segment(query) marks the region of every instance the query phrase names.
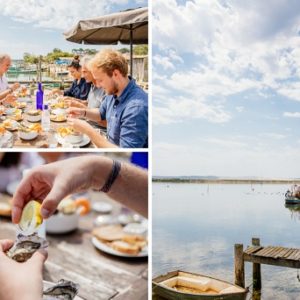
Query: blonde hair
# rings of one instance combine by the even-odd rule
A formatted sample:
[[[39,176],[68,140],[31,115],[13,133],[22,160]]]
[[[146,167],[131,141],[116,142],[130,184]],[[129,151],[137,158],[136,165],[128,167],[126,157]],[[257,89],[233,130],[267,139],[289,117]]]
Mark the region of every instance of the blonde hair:
[[[7,59],[11,60],[11,57],[7,54],[0,54],[0,64],[2,64],[3,63],[5,59]]]
[[[105,49],[97,53],[94,58],[91,59],[88,65],[89,70],[90,69],[102,69],[107,75],[111,77],[113,73],[114,70],[119,70],[121,74],[125,77],[128,75],[128,65],[126,60],[122,54],[120,52],[109,49]]]

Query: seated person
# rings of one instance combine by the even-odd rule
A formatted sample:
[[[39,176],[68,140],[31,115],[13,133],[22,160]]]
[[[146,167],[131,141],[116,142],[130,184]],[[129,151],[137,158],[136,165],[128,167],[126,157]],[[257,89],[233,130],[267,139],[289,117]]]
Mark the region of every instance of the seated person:
[[[12,102],[16,100],[16,97],[11,94],[15,91],[15,90],[19,88],[20,84],[19,83],[15,83],[10,87],[8,83],[7,79],[4,74],[6,73],[9,68],[11,64],[11,59],[9,55],[5,54],[0,54],[0,103],[8,103]]]
[[[97,132],[88,124],[84,121],[77,119],[69,118],[69,122],[76,130],[88,135],[97,147],[143,148],[148,147],[148,96],[135,82],[132,78],[128,76],[128,65],[126,60],[120,52],[111,50],[102,50],[89,62],[89,67],[96,81],[96,85],[103,88],[107,95],[101,105],[99,112],[97,109],[69,108],[70,115],[76,117],[83,117],[101,123],[107,120],[107,140]]]
[[[90,90],[86,101],[82,100],[83,101],[78,101],[75,99],[69,98],[68,97],[66,101],[70,106],[84,108],[88,107],[89,108],[99,108],[103,100],[104,100],[105,94],[104,90],[101,88],[96,86],[96,81],[91,72],[88,68],[88,64],[92,58],[93,57],[86,56],[82,58],[81,65],[81,70],[82,76],[86,81],[86,82],[91,84]]]
[[[91,83],[87,83],[85,79],[83,78],[82,77],[81,66],[79,62],[79,57],[78,59],[77,55],[68,67],[70,74],[74,79],[74,80],[70,88],[64,91],[63,94],[65,96],[72,97],[81,100],[87,100],[91,85]],[[56,89],[52,91],[52,94],[56,93],[59,94],[63,92],[61,91]]]

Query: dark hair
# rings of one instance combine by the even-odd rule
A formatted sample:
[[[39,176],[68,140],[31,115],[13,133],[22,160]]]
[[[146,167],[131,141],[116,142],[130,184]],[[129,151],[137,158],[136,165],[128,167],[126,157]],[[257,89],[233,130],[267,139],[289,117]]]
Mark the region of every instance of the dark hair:
[[[72,61],[68,66],[68,68],[72,67],[76,69],[77,70],[79,70],[81,68],[79,55],[75,55]]]

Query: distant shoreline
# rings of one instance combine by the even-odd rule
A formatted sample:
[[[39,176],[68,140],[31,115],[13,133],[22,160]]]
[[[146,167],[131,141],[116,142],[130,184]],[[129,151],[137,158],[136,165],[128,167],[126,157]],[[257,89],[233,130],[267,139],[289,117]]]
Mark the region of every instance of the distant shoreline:
[[[223,178],[217,179],[193,179],[161,178],[154,178],[153,177],[152,182],[171,183],[198,183],[219,184],[300,184],[300,179],[221,179]]]

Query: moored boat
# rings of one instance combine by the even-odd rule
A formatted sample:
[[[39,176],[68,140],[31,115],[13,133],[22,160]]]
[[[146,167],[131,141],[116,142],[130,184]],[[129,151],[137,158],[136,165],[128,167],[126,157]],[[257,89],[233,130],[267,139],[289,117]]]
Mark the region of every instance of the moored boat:
[[[288,190],[285,195],[285,203],[288,204],[300,204],[300,198],[299,198],[294,195],[298,195],[298,193],[296,191],[298,186],[297,185],[293,185],[295,186],[292,186],[291,190]]]
[[[296,197],[290,196],[286,196],[285,199],[285,203],[288,204],[300,204],[300,199]]]
[[[225,281],[214,278],[204,275],[177,270],[157,277],[152,280],[152,289],[153,293],[166,299],[175,300],[194,300],[198,299],[205,300],[219,299],[226,300],[246,300],[247,290],[243,288]]]

